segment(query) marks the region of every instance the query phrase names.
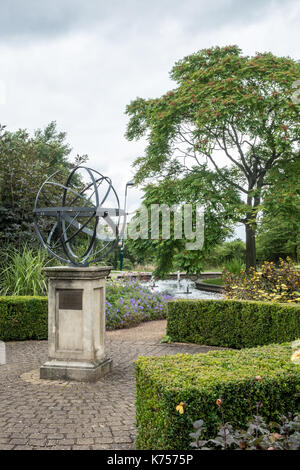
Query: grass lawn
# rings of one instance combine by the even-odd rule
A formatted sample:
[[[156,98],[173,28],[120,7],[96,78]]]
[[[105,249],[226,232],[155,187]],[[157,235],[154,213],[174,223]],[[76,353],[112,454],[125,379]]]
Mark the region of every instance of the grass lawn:
[[[221,277],[219,277],[217,278],[201,279],[201,282],[208,284],[215,284],[213,285],[223,286],[223,282]]]

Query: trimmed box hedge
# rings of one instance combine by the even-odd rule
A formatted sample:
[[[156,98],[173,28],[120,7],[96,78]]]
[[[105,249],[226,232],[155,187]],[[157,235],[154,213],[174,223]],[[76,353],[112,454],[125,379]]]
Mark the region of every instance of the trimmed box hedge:
[[[220,410],[216,404],[217,398],[222,398],[225,420],[239,427],[245,427],[251,417],[250,403],[255,407],[255,403],[261,401],[263,405],[259,413],[269,421],[276,421],[283,413],[300,411],[296,395],[300,389],[300,366],[292,363],[290,359],[292,352],[290,344],[283,344],[233,351],[226,350],[212,351],[205,354],[165,356],[161,357],[140,357],[135,363],[135,372],[137,387],[136,403],[137,449],[166,450],[179,450],[190,449],[189,445],[192,440],[188,434],[193,431],[192,422],[202,418],[207,426],[206,437],[215,437],[221,420]],[[175,407],[181,402],[185,403],[184,415],[179,414]],[[262,377],[261,382],[253,379],[258,375]]]
[[[48,339],[48,297],[26,296],[0,296],[0,340],[5,341],[35,339]]]
[[[167,327],[167,334],[172,341],[184,342],[234,348],[254,347],[274,343],[281,343],[293,340],[300,337],[300,306],[286,304],[250,301],[226,300],[177,300],[168,302]]]

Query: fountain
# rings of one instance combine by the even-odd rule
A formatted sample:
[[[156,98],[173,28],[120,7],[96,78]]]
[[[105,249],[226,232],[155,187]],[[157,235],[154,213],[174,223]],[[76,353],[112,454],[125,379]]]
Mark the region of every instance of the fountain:
[[[151,277],[151,282],[150,280],[151,284],[151,287],[152,289],[158,286],[155,284],[155,279],[153,275]]]
[[[221,299],[224,297],[222,295],[217,293],[211,292],[205,292],[195,288],[195,283],[190,280],[186,279],[180,280],[180,272],[176,280],[172,279],[168,280],[156,280],[155,285],[153,285],[153,280],[148,281],[142,283],[151,289],[154,292],[165,294],[169,294],[171,296],[176,299],[182,298],[197,299]]]

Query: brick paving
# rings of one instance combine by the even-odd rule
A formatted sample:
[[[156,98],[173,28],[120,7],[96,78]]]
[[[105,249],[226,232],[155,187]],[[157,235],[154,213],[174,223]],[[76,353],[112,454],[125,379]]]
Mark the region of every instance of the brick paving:
[[[134,449],[135,435],[135,383],[132,363],[139,355],[149,355],[156,356],[169,354],[206,352],[211,349],[218,349],[204,346],[181,344],[161,344],[160,339],[165,333],[166,321],[156,321],[143,324],[135,328],[106,332],[106,346],[108,355],[113,359],[113,371],[95,384],[39,380],[39,366],[47,360],[47,341],[6,342],[7,364],[0,367],[0,450],[42,449],[46,450],[57,449],[65,450],[88,449],[111,449],[115,450]]]

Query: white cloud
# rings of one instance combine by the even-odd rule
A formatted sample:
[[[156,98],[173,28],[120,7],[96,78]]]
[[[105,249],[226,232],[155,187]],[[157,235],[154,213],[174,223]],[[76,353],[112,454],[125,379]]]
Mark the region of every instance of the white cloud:
[[[4,81],[2,80],[0,80],[0,105],[4,105],[6,101],[6,85]]]
[[[298,2],[255,2],[243,9],[240,2],[225,0],[206,2],[172,2],[167,1],[154,2],[152,11],[148,3],[132,1],[114,3],[118,8],[106,8],[99,19],[92,17],[99,2],[88,1],[89,9],[84,11],[82,18],[77,14],[82,3],[74,2],[72,11],[52,8],[47,18],[47,5],[38,1],[40,16],[29,15],[21,27],[17,19],[14,31],[7,29],[0,36],[0,80],[6,84],[6,101],[0,105],[0,122],[12,130],[21,127],[31,129],[44,126],[52,120],[56,120],[59,128],[66,131],[74,153],[88,153],[90,157],[89,165],[111,177],[122,200],[126,182],[132,178],[133,172],[131,164],[135,157],[143,152],[144,142],[127,142],[124,137],[127,119],[124,113],[126,105],[138,95],[146,98],[158,96],[174,86],[168,74],[175,61],[202,48],[217,45],[237,44],[248,54],[267,50],[279,55],[299,56],[298,34],[299,12]],[[129,190],[129,210],[137,206],[140,192],[134,189]],[[63,1],[68,8],[71,3]]]

